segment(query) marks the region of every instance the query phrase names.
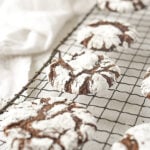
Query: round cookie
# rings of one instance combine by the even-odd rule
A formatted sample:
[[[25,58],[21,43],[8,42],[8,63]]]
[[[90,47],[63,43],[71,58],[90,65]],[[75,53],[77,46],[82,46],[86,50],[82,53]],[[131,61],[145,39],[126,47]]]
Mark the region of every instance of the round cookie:
[[[118,66],[108,57],[105,55],[99,54],[94,51],[86,50],[88,51],[81,51],[71,56],[72,55],[66,55],[63,59],[60,55],[58,59],[53,60],[53,61],[48,69],[48,77],[51,85],[56,89],[60,91],[62,91],[75,94],[94,94],[97,92],[102,92],[112,86],[116,81],[116,80],[120,75],[120,70]]]
[[[118,142],[114,143],[111,149],[112,150],[149,150],[150,148],[150,123],[146,123],[144,124],[138,125],[134,127],[133,127],[128,130],[127,131],[122,139]]]
[[[115,12],[128,12],[126,13],[136,11],[146,8],[150,3],[150,0],[98,0],[97,3],[98,3],[98,7],[103,10],[107,10]]]
[[[40,100],[35,100],[21,103],[14,108],[5,113],[3,117],[5,118],[3,125],[5,124],[4,132],[8,139],[9,146],[8,150],[67,150],[75,150],[79,148],[83,144],[92,138],[92,136],[96,129],[96,121],[94,117],[82,106],[77,103],[69,101],[65,99],[61,98],[44,98]]]
[[[141,89],[142,93],[145,97],[150,99],[150,68],[148,68],[143,81],[142,82]]]
[[[129,25],[124,23],[112,21],[106,21],[102,20],[85,26],[80,30],[79,30],[77,38],[77,42],[81,44],[90,49],[97,50],[110,51],[117,48],[118,50],[123,48],[127,48],[130,47],[131,43],[133,43],[136,39],[136,32],[134,28],[133,28]]]

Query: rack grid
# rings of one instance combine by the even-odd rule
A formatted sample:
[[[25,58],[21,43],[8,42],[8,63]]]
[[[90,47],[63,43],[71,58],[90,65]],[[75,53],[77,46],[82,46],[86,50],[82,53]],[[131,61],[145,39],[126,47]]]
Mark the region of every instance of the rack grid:
[[[150,65],[150,8],[136,12],[132,13],[124,14],[120,14],[112,12],[108,12],[100,11],[95,5],[92,9],[72,31],[67,36],[54,50],[52,54],[42,67],[22,90],[12,99],[7,102],[0,110],[0,115],[11,109],[12,105],[16,105],[21,102],[34,99],[38,99],[43,97],[56,96],[61,96],[79,103],[83,104],[87,109],[93,113],[97,120],[98,131],[96,132],[93,140],[83,145],[82,150],[109,150],[114,142],[120,139],[124,132],[129,128],[138,124],[150,121],[150,101],[142,96],[140,88],[141,82],[147,69]],[[76,36],[79,29],[84,25],[93,20],[106,19],[123,20],[135,26],[138,32],[138,38],[137,42],[127,49],[120,51],[115,50],[111,52],[104,52],[113,59],[120,68],[122,73],[116,85],[115,85],[107,91],[102,93],[98,93],[93,95],[77,95],[60,92],[52,88],[48,82],[46,74],[46,68],[54,57],[57,57],[59,51],[61,50],[62,56],[75,50],[80,50],[84,49],[84,47],[76,43]],[[7,145],[4,137],[0,126],[0,150],[7,150]]]

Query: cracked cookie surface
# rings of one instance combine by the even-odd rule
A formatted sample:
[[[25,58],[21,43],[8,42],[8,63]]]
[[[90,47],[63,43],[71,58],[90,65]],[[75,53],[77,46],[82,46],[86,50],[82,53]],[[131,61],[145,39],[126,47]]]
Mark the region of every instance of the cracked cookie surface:
[[[123,138],[118,142],[114,143],[111,149],[112,150],[149,150],[150,146],[150,125],[149,123],[145,123],[145,124],[138,125],[127,130]]]
[[[96,129],[96,121],[94,117],[82,106],[77,103],[66,100],[67,99],[52,97],[54,98],[44,98],[40,100],[33,100],[31,103],[30,101],[21,103],[13,109],[10,110],[3,115],[5,119],[3,125],[5,125],[4,130],[5,135],[8,137],[9,147],[10,150],[50,150],[75,150],[84,143],[91,139],[93,134]],[[10,119],[13,118],[13,120]]]
[[[136,39],[137,33],[136,35],[136,30],[128,24],[122,23],[121,22],[109,21],[102,20],[91,24],[89,24],[85,26],[80,30],[79,31],[77,37],[77,42],[81,44],[90,49],[104,51],[111,51],[115,49],[128,48]]]
[[[71,56],[72,55],[66,55],[64,59],[60,57],[57,59],[53,60],[53,61],[48,68],[48,77],[51,85],[56,89],[60,91],[62,91],[75,94],[94,94],[97,92],[103,92],[103,90],[105,90],[109,88],[115,83],[117,79],[120,75],[120,70],[118,66],[108,57],[105,55],[97,53],[93,51],[88,50],[86,51],[82,51],[75,54]]]
[[[146,8],[149,4],[150,6],[150,0],[98,0],[97,2],[100,9],[105,10],[107,10],[115,12],[126,12],[126,13],[140,10]]]

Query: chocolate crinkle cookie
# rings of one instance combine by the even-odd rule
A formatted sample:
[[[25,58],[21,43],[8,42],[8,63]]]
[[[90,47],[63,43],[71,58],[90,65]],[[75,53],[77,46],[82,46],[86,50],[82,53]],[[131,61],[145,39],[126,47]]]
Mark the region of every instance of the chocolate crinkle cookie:
[[[107,10],[115,12],[126,12],[126,13],[140,10],[146,8],[149,4],[150,6],[150,0],[98,0],[97,2],[100,9],[105,10]]]
[[[111,51],[115,49],[120,50],[130,47],[131,44],[136,40],[137,34],[136,30],[131,26],[128,24],[120,22],[104,20],[100,20],[90,24],[86,25],[79,30],[77,37],[77,42],[81,44],[90,49],[96,50],[107,51]]]
[[[146,123],[144,124],[138,125],[134,127],[133,127],[128,130],[127,131],[122,139],[118,142],[114,143],[111,149],[112,150],[149,150],[150,148],[150,123]]]
[[[143,81],[142,82],[141,89],[142,93],[145,97],[150,99],[150,68],[148,68]]]
[[[62,98],[53,97],[49,98],[38,99],[30,101],[26,101],[22,103],[17,105],[10,109],[6,112],[0,118],[4,120],[2,124],[3,128],[4,128],[4,132],[8,139],[8,149],[11,150],[75,150],[79,148],[84,143],[91,139],[96,129],[96,120],[84,107],[77,103],[69,101]]]
[[[120,75],[120,70],[118,66],[108,57],[105,55],[100,54],[93,51],[88,50],[86,51],[82,51],[77,53],[73,55],[66,55],[63,59],[60,55],[58,59],[53,60],[49,67],[48,68],[48,77],[51,85],[57,89],[57,90],[75,94],[94,94],[97,92],[102,92],[112,86]]]

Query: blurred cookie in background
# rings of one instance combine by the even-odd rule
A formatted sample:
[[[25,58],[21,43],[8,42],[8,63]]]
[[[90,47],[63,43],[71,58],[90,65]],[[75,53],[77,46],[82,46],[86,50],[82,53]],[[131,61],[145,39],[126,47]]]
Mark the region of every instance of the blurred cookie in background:
[[[77,42],[83,45],[87,48],[94,50],[107,51],[111,51],[115,49],[119,50],[122,49],[130,47],[130,46],[136,39],[137,34],[135,29],[130,25],[127,23],[113,21],[107,20],[101,20],[84,26],[78,31],[77,40]]]
[[[107,10],[115,12],[122,12],[120,13],[126,12],[126,13],[140,10],[145,8],[150,4],[150,0],[98,0],[97,3],[98,3],[98,7],[102,10]]]
[[[118,142],[114,143],[111,149],[112,150],[149,150],[150,148],[150,123],[146,123],[144,124],[138,125],[134,127],[133,127],[128,130],[127,131],[122,139]]]
[[[142,82],[141,89],[142,93],[145,97],[150,99],[150,68],[148,68],[143,81]]]

